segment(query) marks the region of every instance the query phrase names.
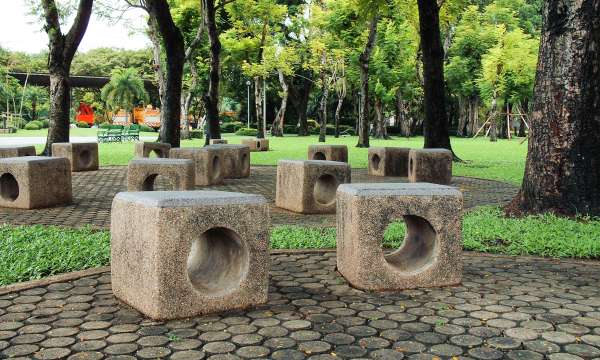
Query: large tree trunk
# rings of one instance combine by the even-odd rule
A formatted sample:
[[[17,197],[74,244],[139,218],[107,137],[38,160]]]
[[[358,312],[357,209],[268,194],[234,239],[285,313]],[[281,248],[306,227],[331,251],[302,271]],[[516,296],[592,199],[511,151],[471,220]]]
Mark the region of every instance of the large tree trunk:
[[[458,97],[458,106],[459,110],[458,117],[457,136],[462,137],[465,135],[467,124],[468,126],[468,121],[470,114],[470,110],[469,102],[462,97]]]
[[[369,23],[369,33],[366,45],[359,58],[361,90],[360,99],[361,106],[359,111],[358,142],[357,147],[369,147],[369,119],[370,115],[369,98],[369,67],[370,57],[375,44],[377,31],[377,26],[379,18],[376,14]]]
[[[543,6],[543,26],[533,103],[526,168],[521,190],[508,208],[509,211],[532,213],[551,212],[568,215],[583,214],[600,215],[600,127],[600,87],[597,82],[600,77],[600,0],[567,1],[547,0]]]
[[[282,92],[281,107],[278,112],[273,123],[272,130],[272,135],[275,136],[282,137],[284,132],[283,133],[285,119],[285,115],[287,110],[287,105],[289,90],[285,77],[282,71],[278,69],[278,75],[280,84],[282,88]]]
[[[302,70],[297,75],[292,77],[290,82],[291,86],[289,87],[290,95],[289,100],[296,111],[298,117],[297,121],[298,127],[298,136],[307,136],[308,134],[307,114],[308,104],[313,83],[312,80],[312,72],[307,70]]]
[[[158,28],[158,25],[155,19],[149,16],[148,21],[148,36],[152,44],[153,65],[153,69],[155,74],[158,85],[158,91],[161,110],[166,102],[165,95],[166,80],[165,75],[163,70],[163,66],[161,46],[161,40]]]
[[[396,94],[395,103],[395,114],[396,120],[399,125],[400,131],[401,136],[409,138],[411,135],[411,127],[404,100],[402,98],[402,94],[400,90],[397,90]]]
[[[339,138],[340,134],[339,126],[340,124],[341,109],[342,109],[344,98],[345,96],[338,94],[338,99],[335,114],[335,138]]]
[[[255,87],[254,85],[255,95],[254,93],[255,99],[255,107],[257,126],[258,131],[257,134],[257,138],[264,138],[265,136],[263,129],[263,102],[262,85],[260,77],[256,76],[254,79]]]
[[[383,103],[381,99],[377,98],[375,100],[376,123],[375,133],[375,137],[379,139],[388,139],[387,131],[383,109]]]
[[[49,126],[46,144],[43,151],[43,155],[51,155],[53,143],[62,142],[69,142],[70,104],[70,90],[69,77],[72,60],[85,33],[92,13],[93,0],[80,0],[77,14],[72,26],[67,34],[62,34],[57,6],[54,0],[42,0],[42,6],[44,11],[45,27],[49,40],[48,70],[50,75],[50,113]]]
[[[216,12],[214,0],[203,0],[203,8],[205,12],[204,16],[210,47],[210,61],[209,82],[208,91],[203,97],[205,105],[208,126],[208,130],[206,137],[205,144],[208,145],[211,139],[221,139],[218,107],[219,97],[220,67],[220,57],[221,45],[216,24]]]
[[[424,98],[425,112],[425,117],[423,130],[425,139],[424,144],[424,148],[444,148],[452,150],[449,137],[444,85],[443,52],[441,41],[439,19],[439,8],[437,0],[418,0],[421,45],[423,61]]]
[[[173,21],[170,11],[169,5],[167,0],[146,0],[147,9],[150,16],[156,23],[156,25],[162,39],[162,45],[166,54],[166,78],[164,92],[164,102],[161,111],[161,126],[158,139],[162,142],[169,143],[173,147],[180,147],[181,100],[183,69],[185,58],[184,40],[180,31]]]
[[[329,90],[327,84],[324,84],[323,92],[319,107],[320,129],[319,138],[319,142],[325,142],[326,140],[327,113],[327,106]]]

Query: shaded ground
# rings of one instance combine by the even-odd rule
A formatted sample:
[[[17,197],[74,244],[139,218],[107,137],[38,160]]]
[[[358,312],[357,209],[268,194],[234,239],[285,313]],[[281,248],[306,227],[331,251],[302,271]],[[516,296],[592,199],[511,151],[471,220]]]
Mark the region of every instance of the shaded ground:
[[[92,276],[0,296],[0,357],[92,359],[133,359],[137,358],[208,359],[266,358],[275,359],[339,359],[362,358],[397,359],[502,359],[600,359],[600,263],[581,263],[530,258],[509,258],[466,255],[463,282],[461,286],[377,294],[353,290],[335,271],[335,253],[309,254],[272,254],[269,303],[252,309],[165,323],[153,322],[116,300],[112,294],[109,273]]]
[[[103,167],[98,171],[73,173],[73,185],[74,203],[68,206],[37,210],[21,210],[0,208],[0,221],[4,223],[17,224],[35,224],[58,225],[77,227],[88,225],[104,228],[108,228],[110,224],[110,210],[113,198],[116,193],[126,190],[126,184],[127,168],[123,166]],[[481,205],[488,205],[503,204],[509,201],[516,193],[518,189],[513,185],[495,181],[460,177],[454,177],[452,184],[463,191],[466,208]],[[251,176],[245,179],[227,180],[224,185],[212,186],[211,189],[247,193],[262,194],[273,203],[275,197],[276,167],[268,166],[252,167]],[[272,206],[272,224],[277,225],[286,224],[335,226],[335,215],[300,215]],[[353,169],[352,174],[352,182],[405,182],[406,178],[380,177],[369,177],[366,169]]]

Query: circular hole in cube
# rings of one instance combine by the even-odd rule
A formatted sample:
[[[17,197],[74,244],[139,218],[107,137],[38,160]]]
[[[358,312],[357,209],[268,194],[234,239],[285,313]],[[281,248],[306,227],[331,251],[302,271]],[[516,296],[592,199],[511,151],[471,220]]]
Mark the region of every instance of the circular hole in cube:
[[[219,179],[221,172],[221,162],[219,156],[214,156],[212,160],[212,172],[213,176],[212,177],[213,181],[216,181],[218,179]]]
[[[381,159],[378,154],[374,154],[371,159],[371,165],[374,170],[377,171],[379,170],[379,166],[380,166]]]
[[[321,205],[327,206],[331,205],[335,202],[336,198],[336,192],[339,185],[339,181],[333,176],[329,174],[324,174],[319,177],[316,182],[314,188],[313,192],[314,198],[317,203]]]
[[[13,202],[18,198],[19,194],[19,185],[16,179],[11,173],[5,173],[0,176],[0,195],[3,200]]]
[[[79,154],[78,160],[79,162],[79,167],[82,168],[87,168],[91,166],[92,164],[92,154],[90,150],[84,149]]]
[[[171,179],[168,177],[157,174],[150,174],[144,181],[142,187],[142,191],[167,191],[174,190],[174,185]]]
[[[313,159],[316,160],[326,160],[326,157],[324,153],[322,152],[317,152],[313,155]]]
[[[215,296],[231,293],[237,289],[247,273],[249,255],[244,243],[241,238],[235,231],[221,227],[215,227],[201,234],[197,239],[193,240],[187,263],[187,269],[188,277],[192,285],[197,291]]]
[[[400,246],[397,250],[385,256],[387,263],[397,270],[403,272],[419,272],[428,266],[433,262],[436,251],[436,243],[437,235],[435,230],[427,220],[421,217],[413,215],[407,215],[403,217],[404,224],[400,221],[392,221],[385,231],[384,238],[384,245]]]

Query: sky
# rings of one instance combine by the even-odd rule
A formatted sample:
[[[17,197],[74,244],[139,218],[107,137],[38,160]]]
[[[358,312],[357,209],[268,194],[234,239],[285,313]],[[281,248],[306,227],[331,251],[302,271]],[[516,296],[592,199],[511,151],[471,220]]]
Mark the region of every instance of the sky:
[[[48,38],[41,25],[34,16],[28,15],[26,0],[0,0],[0,46],[9,50],[30,53],[36,53],[47,49]],[[93,14],[87,30],[79,48],[82,52],[101,47],[109,47],[129,49],[140,49],[150,46],[149,41],[145,35],[138,32],[133,34],[129,28],[143,29],[145,25],[144,13],[138,9],[127,12],[121,21],[111,24]],[[63,26],[63,33],[67,32],[68,28]],[[70,23],[66,25],[70,27]]]

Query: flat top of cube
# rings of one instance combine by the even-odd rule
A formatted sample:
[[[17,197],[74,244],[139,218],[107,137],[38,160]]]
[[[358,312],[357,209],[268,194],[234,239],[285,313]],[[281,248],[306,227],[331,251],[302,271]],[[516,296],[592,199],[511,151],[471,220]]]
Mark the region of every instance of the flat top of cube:
[[[32,145],[2,145],[1,147],[0,145],[0,150],[8,150],[17,149],[30,148],[34,148],[34,146]]]
[[[148,191],[146,192],[121,192],[116,195],[114,199],[138,204],[149,207],[169,208],[192,207],[196,206],[213,205],[250,204],[266,204],[267,200],[263,196],[257,195],[231,192],[213,191]]]
[[[192,160],[186,159],[163,158],[135,158],[130,161],[130,164],[151,165],[178,165],[193,164]]]
[[[420,152],[439,153],[451,153],[451,151],[447,149],[441,148],[428,148],[426,149],[410,149],[412,150]]]
[[[159,142],[147,141],[138,141],[140,142],[135,142],[139,144],[149,145],[166,146],[172,146],[168,143]]]
[[[337,191],[355,196],[365,197],[376,196],[451,196],[462,196],[462,194],[457,188],[448,186],[428,183],[353,183],[351,184],[343,184],[339,186]]]
[[[172,154],[173,153],[181,152],[184,153],[190,153],[197,152],[206,151],[208,150],[204,147],[187,147],[183,148],[173,148],[170,150]]]
[[[344,162],[335,161],[319,160],[280,160],[279,159],[278,164],[290,164],[300,166],[312,165],[319,166],[338,166],[349,167],[349,164]]]
[[[347,150],[347,146],[345,145],[332,145],[316,144],[312,144],[314,145],[309,145],[309,148],[346,148]]]
[[[242,148],[250,148],[246,145],[238,144],[211,144],[205,147],[206,148],[210,148],[214,149],[223,148],[237,149]]]
[[[59,161],[61,162],[68,161],[64,158],[57,157],[37,156],[27,156],[23,157],[13,157],[0,159],[0,163],[7,164],[12,164],[31,163],[40,162]]]

